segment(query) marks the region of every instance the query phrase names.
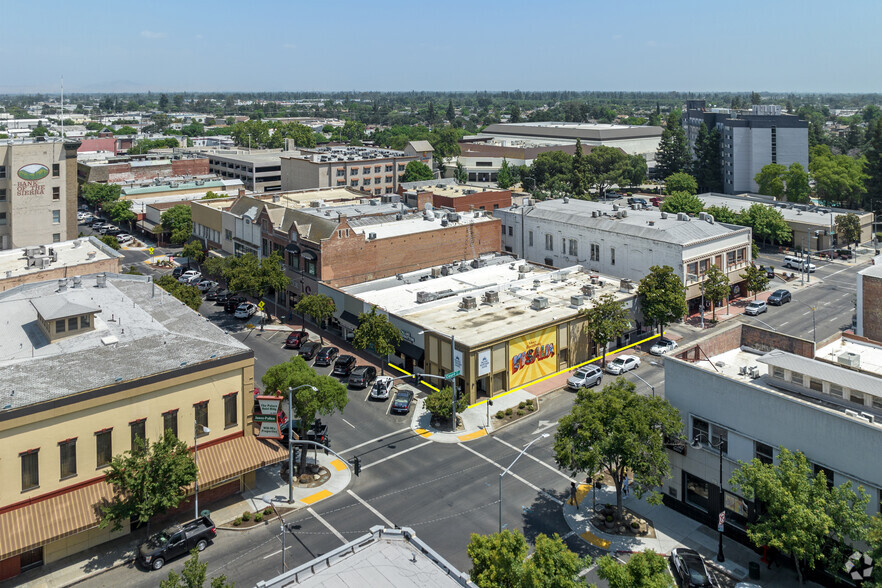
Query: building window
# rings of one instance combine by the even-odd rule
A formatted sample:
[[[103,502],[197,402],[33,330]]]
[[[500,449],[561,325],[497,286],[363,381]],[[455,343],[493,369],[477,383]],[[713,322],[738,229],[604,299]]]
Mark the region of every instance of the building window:
[[[834,383],[830,383],[829,388],[829,394],[836,397],[841,398],[843,397],[843,388],[841,385]]]
[[[55,224],[59,224],[61,221],[60,214],[60,210],[52,210],[52,223]]]
[[[356,179],[352,180],[351,179],[350,186],[352,187],[356,187],[359,185],[359,181]]]
[[[530,231],[528,233],[528,244],[531,248],[533,245],[533,233],[534,232]]]
[[[208,401],[204,401],[196,404],[194,404],[195,418],[197,437],[199,437],[209,434],[203,429],[208,427]]]
[[[611,265],[615,265],[615,248],[611,246],[610,251],[610,261]]]
[[[800,373],[795,372],[791,372],[791,383],[795,384],[796,385],[803,386],[803,375]]]
[[[775,378],[783,380],[785,376],[785,373],[782,367],[773,366],[772,371],[772,377]]]
[[[225,427],[231,427],[237,425],[237,418],[238,414],[237,405],[237,393],[234,393],[224,396],[224,421]]]
[[[6,170],[6,166],[0,166],[0,179],[4,179],[7,177]]]
[[[61,237],[60,233],[54,233],[53,236],[53,243],[57,243],[61,241]]]
[[[60,478],[63,479],[76,476],[77,472],[76,457],[76,438],[68,440],[59,443],[60,457]]]
[[[382,166],[378,166],[380,165],[374,167],[374,172],[377,173],[381,173]]]
[[[60,165],[58,164],[52,164],[52,177],[59,177],[60,175]]]
[[[350,175],[358,175],[359,171],[358,168],[351,168],[350,171]]]
[[[599,244],[593,243],[590,246],[590,261],[600,262],[600,248]]]
[[[722,427],[715,425],[711,426],[711,440],[713,445],[713,449],[721,448],[723,454],[727,454],[728,446],[728,430]]]
[[[112,453],[112,429],[107,429],[95,433],[96,443],[96,459],[97,467],[100,468],[110,465],[113,456]]]
[[[727,266],[731,266],[735,264],[735,252],[733,251],[726,254],[727,258]]]
[[[313,276],[317,276],[317,264],[315,260],[306,259],[305,264],[304,271],[309,275]]]
[[[513,236],[513,228],[514,227],[510,226],[508,228],[508,234],[509,236]]]
[[[52,187],[52,199],[55,200],[60,200],[60,187],[55,186],[57,187]]]
[[[336,172],[336,177],[345,177],[345,170],[343,169],[337,169]]]
[[[692,262],[687,265],[687,272],[688,274],[697,275],[697,269],[698,267],[697,262]]]
[[[502,236],[505,236],[506,232],[506,225],[501,225],[501,232]]]
[[[745,248],[741,248],[737,250],[736,254],[736,258],[738,263],[743,263],[745,259],[745,254],[746,250]]]
[[[73,317],[68,319],[68,330],[71,331],[76,331],[78,327],[78,319],[77,317]]]
[[[755,458],[761,462],[769,465],[773,464],[773,449],[771,446],[757,441],[755,444]]]
[[[393,172],[393,165],[386,165],[385,168],[385,172],[388,173]]]
[[[61,319],[56,321],[56,333],[61,333],[65,332],[66,328],[66,323],[64,319]]]
[[[91,319],[90,315],[86,314],[87,315],[81,315],[80,318],[80,329],[85,329],[90,327]]]
[[[706,443],[709,438],[709,424],[705,420],[693,417],[692,424],[692,440],[698,438],[701,443]]]
[[[21,462],[21,476],[22,492],[34,489],[39,486],[39,472],[38,449],[34,449],[20,454]]]
[[[574,256],[578,256],[578,250],[577,241],[574,239],[570,239],[569,242],[569,252],[568,250],[569,255]]]
[[[872,396],[872,404],[873,408],[878,409],[882,409],[882,398],[881,398],[877,396]]]
[[[362,182],[364,186],[365,185],[366,186],[371,184],[371,178],[369,177],[365,177]]]
[[[731,524],[743,530],[747,528],[748,520],[748,502],[743,498],[724,490],[724,507],[727,512],[726,519],[726,524]]]
[[[5,188],[0,188],[0,201],[5,202],[7,198],[6,196],[6,192],[7,193]]]
[[[140,419],[130,423],[131,441],[131,448],[133,452],[136,448],[138,439],[145,443],[146,440],[146,419]]]
[[[864,406],[864,396],[862,393],[855,391],[850,391],[850,395],[849,398],[851,402]]]
[[[405,164],[398,164],[398,171],[401,172],[405,171]]]
[[[809,379],[809,389],[819,392],[823,392],[823,381],[813,378]]]
[[[704,511],[708,511],[709,503],[709,486],[707,482],[699,478],[688,473],[685,473],[685,498],[686,502]]]
[[[232,231],[228,229],[225,229],[225,239],[229,241],[230,240],[232,240]]]
[[[170,431],[175,437],[178,437],[178,409],[173,409],[162,414],[163,418],[163,435]]]
[[[703,275],[707,272],[708,266],[708,260],[704,259],[706,260],[703,260],[699,261],[699,275]]]
[[[545,249],[548,251],[553,251],[553,235],[549,234],[545,234]]]

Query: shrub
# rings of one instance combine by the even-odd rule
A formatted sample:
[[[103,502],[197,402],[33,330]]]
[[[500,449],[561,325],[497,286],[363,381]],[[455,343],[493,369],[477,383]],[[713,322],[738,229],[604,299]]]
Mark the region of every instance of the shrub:
[[[257,512],[254,516],[254,521],[258,523],[262,521],[263,517],[263,513],[261,512]]]
[[[607,515],[606,517],[606,521],[608,522],[612,522],[613,520],[613,516],[611,515]]]
[[[251,512],[247,511],[244,511],[241,517],[243,521],[248,521],[250,520],[252,516]]]
[[[266,507],[263,511],[263,515],[267,516],[272,514],[273,512],[272,507]]]
[[[501,419],[504,418],[505,414],[504,411],[500,410],[498,412],[497,410],[496,417],[497,419]]]
[[[523,416],[525,414],[524,410],[520,409],[518,409],[516,414],[519,416]]]
[[[510,416],[513,412],[513,409],[511,408],[507,408],[505,411],[506,416]]]
[[[630,523],[630,525],[632,529],[638,529],[640,526],[641,525],[637,522],[635,521]]]
[[[531,412],[536,410],[536,408],[534,405],[530,404],[528,405],[527,406],[527,410]]]
[[[534,404],[534,400],[533,399],[529,399],[525,401],[527,406],[531,406]]]
[[[449,419],[452,415],[452,409],[453,393],[451,387],[447,386],[440,390],[432,393],[427,396],[424,406],[435,418],[442,419]],[[457,410],[461,410],[459,406]]]
[[[520,409],[524,409],[526,406],[526,402],[522,401],[518,404],[518,408]]]
[[[237,527],[241,525],[242,521],[241,517],[238,517],[231,523],[234,524],[232,525]]]

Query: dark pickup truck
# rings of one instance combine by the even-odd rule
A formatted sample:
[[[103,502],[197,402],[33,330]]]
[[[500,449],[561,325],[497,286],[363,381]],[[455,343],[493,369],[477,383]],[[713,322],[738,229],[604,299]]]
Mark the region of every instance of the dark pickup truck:
[[[216,535],[216,527],[209,517],[201,517],[184,524],[170,527],[152,536],[144,543],[139,546],[139,560],[144,566],[157,570],[161,569],[166,562],[181,555],[188,553],[194,548],[201,552]]]

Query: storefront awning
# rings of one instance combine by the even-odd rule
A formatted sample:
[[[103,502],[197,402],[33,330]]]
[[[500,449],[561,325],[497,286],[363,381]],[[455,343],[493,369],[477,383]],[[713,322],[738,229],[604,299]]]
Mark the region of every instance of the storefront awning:
[[[290,243],[286,245],[286,251],[299,255],[301,251],[299,246],[293,243]]]
[[[341,323],[350,328],[353,329],[357,328],[359,324],[358,316],[353,313],[349,311],[343,311],[339,319]]]
[[[424,355],[424,350],[416,345],[403,340],[396,346],[396,350],[401,353],[417,362],[422,362]]]
[[[316,261],[317,259],[317,255],[313,252],[309,250],[305,249],[301,251],[301,255],[306,259],[312,261]]]

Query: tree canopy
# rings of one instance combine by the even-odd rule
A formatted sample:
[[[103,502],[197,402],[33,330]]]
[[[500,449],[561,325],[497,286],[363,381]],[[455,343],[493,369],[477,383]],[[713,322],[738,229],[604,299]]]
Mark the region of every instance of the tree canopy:
[[[377,306],[373,305],[369,313],[360,313],[359,318],[359,323],[354,333],[353,346],[357,349],[372,349],[376,354],[386,357],[395,352],[397,346],[401,341],[401,334],[399,329],[389,321],[388,316],[377,312]]]
[[[758,193],[765,195],[773,196],[776,200],[783,197],[785,193],[785,174],[788,170],[785,166],[775,163],[769,163],[763,167],[759,173],[755,175],[754,180],[758,186]]]
[[[692,160],[689,150],[688,141],[680,120],[681,114],[680,109],[675,109],[667,116],[665,129],[663,130],[656,154],[656,169],[660,177],[667,177],[673,174],[686,171],[690,168]]]
[[[83,185],[82,190],[82,195],[87,204],[93,207],[113,202],[119,199],[121,192],[121,186],[113,184],[88,183]]]
[[[764,291],[767,288],[770,281],[766,271],[762,271],[757,267],[752,264],[746,267],[744,273],[739,274],[741,278],[745,280],[748,292],[753,292],[755,300],[758,292]]]
[[[695,158],[692,165],[692,169],[700,192],[721,192],[723,188],[722,169],[721,132],[715,127],[708,131],[706,124],[702,122],[695,142],[694,151]]]
[[[108,215],[112,221],[119,223],[129,223],[129,224],[137,218],[135,213],[131,210],[132,206],[132,201],[128,200],[116,200],[105,204],[101,207]]]
[[[676,585],[673,578],[668,571],[669,565],[667,559],[651,550],[633,554],[624,565],[610,555],[606,555],[597,560],[598,570],[598,576],[608,582],[610,588],[674,588]]]
[[[170,234],[170,241],[175,244],[181,244],[185,243],[192,233],[191,207],[187,204],[180,204],[172,207],[162,212],[160,218],[162,230]]]
[[[685,296],[685,287],[680,277],[676,275],[672,267],[668,266],[651,266],[648,274],[639,282],[638,293],[640,307],[644,317],[660,327],[662,334],[666,325],[681,319],[688,311]]]
[[[861,224],[859,216],[854,213],[848,213],[844,215],[840,214],[835,217],[835,225],[837,233],[842,235],[843,241],[847,244],[853,243],[859,245],[861,238]]]
[[[195,286],[181,283],[169,274],[160,277],[155,281],[157,286],[161,287],[174,297],[181,301],[193,310],[198,312],[202,302],[202,297],[200,291]]]
[[[497,173],[497,187],[501,189],[508,189],[519,181],[515,170],[504,157],[499,170]]]
[[[408,182],[432,180],[434,175],[430,167],[419,161],[412,161],[407,164],[401,182]]]
[[[688,192],[681,191],[675,192],[666,197],[661,203],[660,208],[661,211],[673,214],[684,212],[693,216],[698,214],[703,211],[704,205],[702,201],[695,195]]]
[[[304,296],[297,302],[293,309],[297,313],[311,317],[317,325],[321,325],[328,319],[333,316],[336,311],[336,306],[333,299],[323,294],[313,294]]]
[[[751,227],[754,238],[760,239],[765,243],[770,241],[780,243],[789,241],[791,237],[791,230],[779,209],[760,203],[754,203],[746,210],[739,213],[736,224]]]
[[[711,264],[706,273],[702,284],[703,290],[704,298],[712,303],[712,320],[715,320],[715,311],[718,303],[727,299],[730,292],[729,279],[726,273],[721,270],[718,266]]]
[[[625,152],[620,149],[603,145],[593,146],[591,151],[585,158],[585,165],[587,169],[587,179],[601,197],[607,190],[611,185],[623,185],[630,182],[629,175],[633,162]]]
[[[836,205],[846,208],[859,208],[861,201],[861,196],[865,191],[864,181],[868,178],[863,169],[867,160],[862,156],[856,159],[847,155],[833,155],[829,147],[825,145],[818,145],[810,149],[810,158],[809,169],[815,181],[815,190],[818,197],[822,202],[828,205]]]
[[[698,186],[696,179],[691,175],[685,172],[678,172],[665,178],[665,194],[670,195],[680,192],[685,192],[691,195],[697,194]]]
[[[194,548],[190,553],[190,557],[185,563],[181,575],[171,569],[166,579],[160,581],[159,588],[203,588],[207,577],[207,564],[199,561],[199,554],[198,550]],[[228,582],[225,575],[213,577],[210,584],[210,588],[234,588],[234,584]]]
[[[605,360],[608,344],[620,336],[630,328],[630,314],[616,298],[614,294],[608,293],[600,297],[594,305],[589,308],[580,310],[579,314],[586,318],[585,326],[589,333],[594,344],[602,348],[602,365],[605,365]]]
[[[541,533],[536,537],[534,554],[529,559],[525,559],[529,549],[526,539],[520,532],[506,529],[499,533],[488,535],[472,534],[466,551],[472,560],[471,579],[480,588],[576,588],[585,584],[578,579],[579,571],[590,564],[590,557],[581,558],[570,550],[556,533],[551,538]]]

